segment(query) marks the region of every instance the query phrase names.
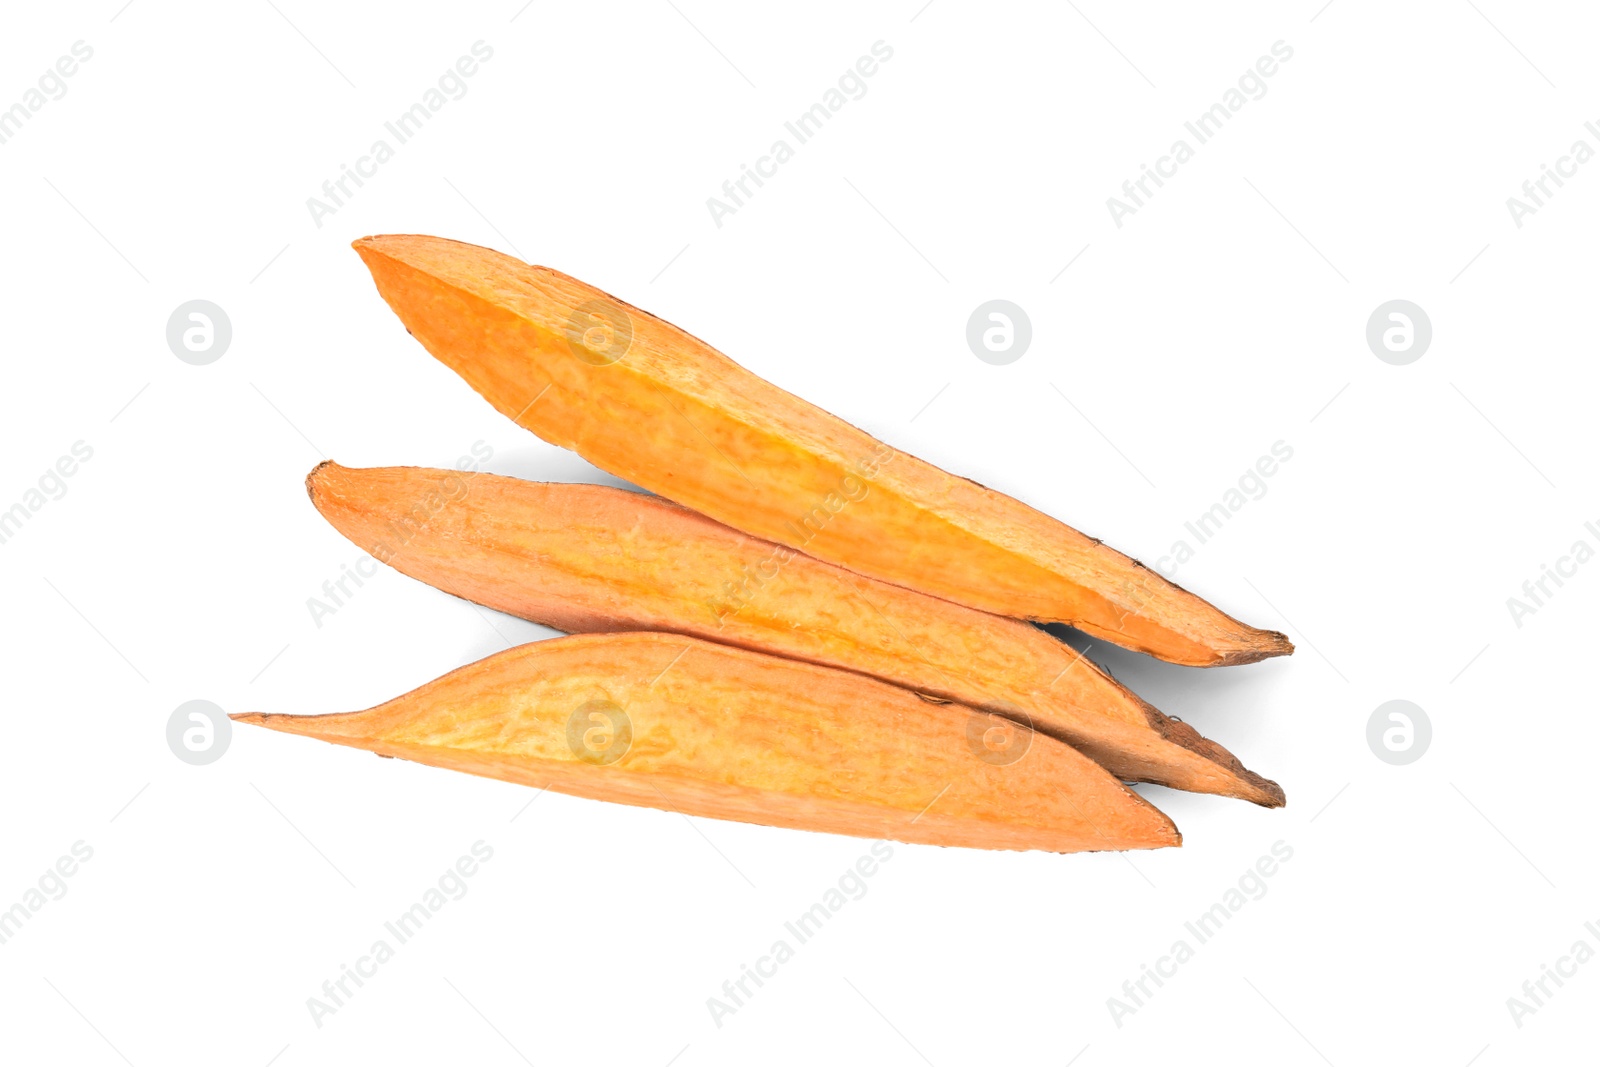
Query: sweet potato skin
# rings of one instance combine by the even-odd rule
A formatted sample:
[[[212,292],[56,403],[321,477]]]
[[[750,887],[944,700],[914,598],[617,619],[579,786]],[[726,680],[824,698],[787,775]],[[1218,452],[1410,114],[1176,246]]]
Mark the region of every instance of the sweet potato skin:
[[[1248,662],[1293,651],[1284,635],[1247,626],[1114,550],[1026,505],[901,452],[749,372],[679,328],[560,273],[470,245],[424,236],[381,236],[354,242],[384,298],[414,336],[498,409],[543,439],[578,452],[600,468],[758,537],[788,545],[861,573],[996,614],[1071,624],[1101,638],[1178,663],[1206,666]]]
[[[390,566],[448,592],[501,611],[570,632],[671,631],[874,676],[890,683],[1002,715],[1072,744],[1122,779],[1247,799],[1266,806],[1282,806],[1284,792],[1275,784],[1245,769],[1231,753],[1145,703],[1071,648],[1033,627],[858,575],[776,544],[750,537],[667,501],[609,487],[529,482],[495,475],[414,468],[352,469],[327,461],[307,476],[307,491],[320,513],[346,537]]]
[[[1036,736],[1020,759],[1002,765],[981,758],[967,740],[965,711],[853,674],[667,633],[578,635],[518,646],[457,670],[398,698],[363,712],[317,716],[243,714],[234,719],[437,766],[587,797],[725,819],[909,842],[991,849],[1040,849],[1060,852],[1176,846],[1182,839],[1167,817],[1068,745]],[[591,708],[604,708],[604,747],[583,735]]]

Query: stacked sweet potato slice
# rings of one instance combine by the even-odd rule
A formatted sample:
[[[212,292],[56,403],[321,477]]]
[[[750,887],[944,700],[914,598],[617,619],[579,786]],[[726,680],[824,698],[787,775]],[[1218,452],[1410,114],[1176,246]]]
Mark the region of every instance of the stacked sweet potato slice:
[[[578,635],[507,650],[367,712],[325,716],[246,715],[241,720],[432,764],[591,797],[753,822],[936,844],[1063,851],[1161,847],[1181,841],[1170,821],[1122,783],[1147,782],[1281,806],[1284,792],[1192,729],[1151,707],[1071,648],[1024,620],[1057,622],[1178,664],[1238,665],[1293,650],[1284,635],[1244,625],[1118,552],[1010,498],[911,457],[766,382],[681,330],[571,278],[485,249],[432,237],[387,236],[355,242],[380,291],[411,334],[501,411],[537,434],[658,495],[417,468],[350,469],[323,463],[306,480],[314,505],[332,525],[383,562],[449,593]]]

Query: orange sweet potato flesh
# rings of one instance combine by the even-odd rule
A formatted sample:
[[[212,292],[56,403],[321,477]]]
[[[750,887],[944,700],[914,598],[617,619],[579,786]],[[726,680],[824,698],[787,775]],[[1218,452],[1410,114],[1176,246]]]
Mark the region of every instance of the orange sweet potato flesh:
[[[1021,757],[1003,765],[980,758],[966,738],[969,709],[928,702],[917,695],[862,676],[672,634],[626,633],[566,637],[519,646],[480,660],[366,712],[315,716],[243,714],[234,719],[432,765],[595,799],[744,822],[910,842],[979,848],[1067,852],[1176,846],[1182,839],[1168,817],[1067,745],[1036,734]]]
[[[665,500],[606,486],[530,482],[496,475],[405,467],[350,469],[328,461],[307,476],[308,493],[320,513],[346,537],[395,569],[457,596],[569,632],[671,631],[870,675],[903,687],[1004,716],[1071,744],[1120,778],[1282,806],[1283,790],[1246,769],[1229,752],[1143,702],[1070,647],[1034,627],[869,578],[749,536]]]
[[[354,242],[381,294],[415,338],[503,413],[547,441],[574,450],[598,467],[740,530],[882,580],[1000,615],[1071,624],[1097,637],[1177,663],[1204,666],[1244,663],[1293,651],[1284,635],[1247,626],[1117,551],[1014,499],[903,453],[749,372],[692,335],[575,279],[484,248],[428,236],[376,236]]]

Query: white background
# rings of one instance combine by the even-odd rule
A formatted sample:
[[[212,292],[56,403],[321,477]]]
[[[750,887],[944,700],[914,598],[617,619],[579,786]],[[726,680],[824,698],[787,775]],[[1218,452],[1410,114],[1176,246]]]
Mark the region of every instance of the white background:
[[[1600,920],[1590,820],[1596,730],[1591,677],[1600,565],[1591,564],[1516,627],[1505,602],[1600,520],[1592,473],[1597,162],[1516,227],[1505,202],[1600,119],[1594,15],[1580,5],[1336,0],[1331,5],[893,4],[550,4],[101,3],[12,6],[0,42],[0,107],[12,105],[79,39],[94,55],[0,152],[6,376],[0,510],[15,504],[80,439],[94,455],[0,552],[5,681],[0,909],[17,902],[77,840],[94,854],[0,951],[1,1054],[9,1062],[292,1065],[362,1062],[1057,1064],[1188,1062],[1499,1064],[1589,1058],[1600,963],[1586,965],[1518,1028],[1505,1002]],[[303,713],[363,708],[512,643],[550,632],[461,603],[387,570],[317,628],[305,602],[361,555],[312,511],[301,483],[313,463],[450,465],[482,440],[496,472],[562,481],[605,477],[508,423],[405,335],[347,243],[371,232],[431,232],[493,246],[566,271],[679,323],[761,374],[903,448],[1007,492],[1151,562],[1280,439],[1294,456],[1176,577],[1232,613],[1295,638],[1293,658],[1204,673],[1093,645],[1093,653],[1148,700],[1198,725],[1288,790],[1284,811],[1142,787],[1184,830],[1181,850],[1065,857],[902,846],[829,926],[719,1028],[705,1005],[868,849],[855,839],[701,820],[529,791],[240,726],[219,762],[193,768],[168,751],[164,726],[181,701]],[[319,1028],[305,1004],[479,839],[495,850],[468,888]],[[1105,203],[1281,39],[1294,57],[1139,213],[1114,226]],[[495,51],[455,99],[319,229],[305,205],[479,39]],[[720,229],[704,203],[881,39],[894,58]],[[1266,887],[1119,1027],[1107,1005],[1279,840],[1294,850]],[[1363,338],[1372,309],[1395,297],[1421,304],[1433,322],[1432,347],[1409,367],[1380,363]],[[980,363],[963,340],[969,312],[997,296],[1028,310],[1033,346],[1008,367]],[[180,363],[163,336],[172,309],[200,297],[226,309],[235,337],[214,365]],[[1395,697],[1425,708],[1435,735],[1423,759],[1390,767],[1367,748],[1367,717]]]

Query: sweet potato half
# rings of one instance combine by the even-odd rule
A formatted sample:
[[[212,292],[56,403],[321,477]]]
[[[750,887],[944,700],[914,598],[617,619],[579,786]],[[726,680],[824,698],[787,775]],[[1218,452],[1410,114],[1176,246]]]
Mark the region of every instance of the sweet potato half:
[[[738,529],[876,578],[995,614],[1071,624],[1093,635],[1180,664],[1203,666],[1244,663],[1293,651],[1284,635],[1245,625],[1128,557],[1022,503],[893,449],[840,419],[772,385],[673,325],[558,272],[475,246],[427,236],[378,236],[354,242],[381,294],[415,338],[502,412],[547,441],[578,452],[596,466]]]
[[[909,689],[1006,716],[1073,745],[1118,777],[1281,806],[1284,792],[1275,784],[1247,770],[1225,749],[1145,703],[1077,652],[1035,627],[882,582],[744,534],[663,499],[596,485],[539,483],[492,475],[405,467],[351,469],[327,461],[307,477],[307,491],[320,513],[351,541],[403,573],[486,606],[569,632],[670,631],[870,675]]]
[[[485,658],[368,711],[318,716],[243,713],[234,719],[436,766],[591,798],[737,821],[927,844],[1066,852],[1175,846],[1182,840],[1169,819],[1090,760],[1055,739],[1036,735],[1015,760],[989,760],[969,739],[970,709],[939,703],[859,675],[671,634],[628,633],[565,637],[523,645]]]

